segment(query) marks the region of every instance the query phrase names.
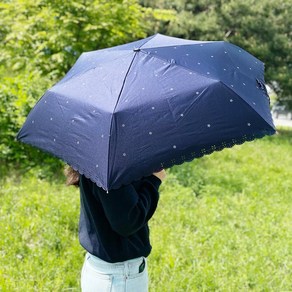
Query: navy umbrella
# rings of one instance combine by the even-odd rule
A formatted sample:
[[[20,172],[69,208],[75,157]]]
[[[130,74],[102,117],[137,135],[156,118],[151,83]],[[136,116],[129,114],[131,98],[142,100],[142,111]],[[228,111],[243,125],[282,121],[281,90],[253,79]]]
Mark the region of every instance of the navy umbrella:
[[[165,168],[238,144],[275,133],[275,129],[269,107],[269,100],[264,81],[264,64],[256,58],[239,47],[224,41],[200,41],[186,40],[157,34],[148,38],[127,44],[106,49],[83,53],[63,79],[47,90],[29,114],[17,137],[20,141],[33,145],[62,159],[80,173],[85,175],[105,190],[114,189]]]

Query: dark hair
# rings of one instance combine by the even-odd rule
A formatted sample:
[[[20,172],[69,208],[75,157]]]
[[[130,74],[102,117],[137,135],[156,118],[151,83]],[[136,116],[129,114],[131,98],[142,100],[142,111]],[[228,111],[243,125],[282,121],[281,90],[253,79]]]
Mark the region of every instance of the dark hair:
[[[72,186],[78,187],[79,185],[79,173],[70,166],[68,165],[66,165],[64,171],[64,173],[66,177],[66,185],[69,186],[74,185]]]

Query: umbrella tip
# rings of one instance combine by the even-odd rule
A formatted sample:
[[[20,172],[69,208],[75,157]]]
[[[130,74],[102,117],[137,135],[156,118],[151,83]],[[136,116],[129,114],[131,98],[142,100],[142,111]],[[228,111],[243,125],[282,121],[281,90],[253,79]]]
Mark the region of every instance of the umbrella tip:
[[[138,48],[134,48],[133,50],[134,52],[138,52],[142,49]]]

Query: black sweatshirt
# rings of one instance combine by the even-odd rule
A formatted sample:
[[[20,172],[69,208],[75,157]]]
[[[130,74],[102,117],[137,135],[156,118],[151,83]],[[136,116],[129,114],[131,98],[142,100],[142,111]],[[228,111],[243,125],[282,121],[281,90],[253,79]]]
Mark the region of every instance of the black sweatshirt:
[[[122,187],[116,190],[110,190],[108,193],[81,174],[79,183],[80,189],[81,209],[80,213],[79,232],[79,240],[81,245],[90,253],[108,262],[119,262],[143,256],[146,257],[151,253],[151,247],[149,239],[149,234],[148,221],[154,213],[158,204],[159,196],[158,190],[161,183],[160,179],[153,175],[144,178],[131,184]]]

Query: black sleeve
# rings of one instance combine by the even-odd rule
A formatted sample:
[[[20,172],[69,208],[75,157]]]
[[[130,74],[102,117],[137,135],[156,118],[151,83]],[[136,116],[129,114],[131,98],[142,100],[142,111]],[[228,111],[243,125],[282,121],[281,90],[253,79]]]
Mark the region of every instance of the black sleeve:
[[[98,196],[102,204],[106,216],[113,230],[119,234],[126,237],[133,234],[146,224],[155,212],[159,198],[159,194],[158,190],[161,183],[160,179],[153,175],[151,175],[142,179],[142,184],[138,192],[135,189],[131,183],[116,190],[111,190],[107,193],[96,186],[93,191],[95,196]]]

